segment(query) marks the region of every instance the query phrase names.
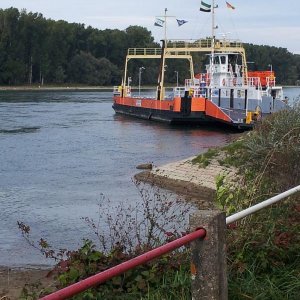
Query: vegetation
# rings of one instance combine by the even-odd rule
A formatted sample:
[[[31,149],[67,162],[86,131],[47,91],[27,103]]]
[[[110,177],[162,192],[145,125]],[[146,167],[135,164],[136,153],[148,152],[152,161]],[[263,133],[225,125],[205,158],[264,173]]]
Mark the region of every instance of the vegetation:
[[[154,42],[150,32],[143,27],[131,26],[124,31],[107,29],[102,31],[91,27],[85,27],[84,24],[68,23],[64,21],[54,21],[50,19],[45,19],[42,14],[29,12],[12,8],[0,10],[0,84],[10,85],[40,83],[79,83],[103,85],[115,84],[120,82],[127,48],[132,47],[152,47],[157,46]]]
[[[230,299],[298,299],[300,292],[300,257],[299,253],[300,241],[299,233],[300,227],[299,213],[300,209],[300,197],[297,195],[260,212],[234,225],[229,229],[227,241],[228,249],[229,287]],[[227,156],[224,161],[228,165],[232,165],[238,168],[240,175],[237,182],[226,183],[222,175],[217,178],[217,201],[221,208],[231,214],[300,184],[300,106],[292,110],[279,112],[265,119],[254,131],[249,133],[237,142],[223,149]]]
[[[113,206],[109,199],[101,198],[99,205],[99,220],[94,220],[87,217],[83,219],[96,236],[95,242],[84,238],[82,247],[74,251],[63,249],[57,251],[52,248],[46,240],[42,239],[37,243],[30,239],[30,227],[21,222],[17,222],[22,233],[30,245],[38,249],[47,257],[56,260],[56,265],[49,275],[53,275],[56,281],[54,286],[46,288],[39,285],[27,286],[23,288],[22,299],[36,299],[57,289],[64,287],[121,263],[148,251],[162,244],[184,235],[187,224],[187,212],[191,209],[190,205],[178,198],[170,200],[168,194],[164,193],[153,187],[150,191],[143,188],[140,183],[136,183],[141,194],[141,203],[134,207],[121,205]],[[131,270],[77,296],[73,299],[157,299],[178,299],[187,300],[191,298],[190,294],[189,257],[187,247],[179,250]]]
[[[42,84],[68,84],[109,85],[119,84],[121,80],[127,48],[134,47],[159,47],[149,31],[145,28],[137,26],[131,26],[124,30],[99,30],[82,24],[62,22],[44,18],[42,14],[29,12],[14,8],[4,9],[0,9],[0,85],[12,85],[37,83]],[[273,65],[279,84],[296,84],[300,79],[300,55],[294,55],[283,48],[246,44],[247,60],[255,63],[248,66],[250,70],[257,70],[270,69],[269,65]],[[129,63],[129,74],[132,78],[132,84],[138,84],[138,68],[144,65],[143,78],[143,84],[156,84],[157,78],[152,74],[158,74],[159,62],[151,60],[137,60]],[[176,71],[178,71],[180,83],[189,76],[187,61],[169,59],[166,71],[166,82],[176,83]],[[194,54],[195,72],[203,72],[206,59],[206,55]]]
[[[192,160],[193,165],[194,164],[198,164],[200,167],[204,168],[208,166],[213,158],[217,157],[220,152],[219,149],[215,148],[209,148],[208,151],[200,155],[199,155]]]
[[[300,257],[299,253],[300,241],[299,233],[300,227],[300,196],[296,195],[235,224],[229,226],[227,240],[229,287],[229,299],[298,299],[300,292]],[[192,161],[202,167],[207,167],[212,159],[218,159],[219,163],[226,166],[235,168],[238,172],[235,179],[228,179],[225,174],[220,174],[216,179],[217,192],[216,197],[217,205],[229,215],[239,211],[295,186],[299,185],[300,179],[300,106],[296,105],[293,109],[279,112],[266,117],[252,132],[245,134],[237,140],[222,148],[214,149],[198,156]]]
[[[248,65],[248,69],[253,71],[260,70],[270,70],[271,65],[276,77],[276,81],[282,84],[289,85],[299,85],[300,65],[300,55],[291,53],[285,48],[271,46],[261,45],[245,44],[246,55],[249,62],[253,62]]]

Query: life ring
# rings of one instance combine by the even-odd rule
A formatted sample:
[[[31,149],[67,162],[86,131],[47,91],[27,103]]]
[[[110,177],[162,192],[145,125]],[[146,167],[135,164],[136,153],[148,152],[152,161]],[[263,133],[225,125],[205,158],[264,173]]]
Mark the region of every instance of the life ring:
[[[226,84],[225,79],[226,78],[223,78],[222,83],[223,86],[225,86],[225,82]]]

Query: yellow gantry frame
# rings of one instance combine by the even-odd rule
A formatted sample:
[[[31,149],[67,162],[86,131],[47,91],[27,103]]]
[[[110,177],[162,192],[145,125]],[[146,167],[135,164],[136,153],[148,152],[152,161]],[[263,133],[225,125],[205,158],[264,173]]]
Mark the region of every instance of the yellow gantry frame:
[[[179,42],[168,41],[167,46],[163,51],[161,48],[129,48],[126,58],[124,74],[123,89],[125,90],[127,74],[127,68],[129,60],[134,59],[161,59],[163,56],[162,69],[163,71],[165,68],[165,59],[185,59],[189,60],[190,66],[190,72],[191,78],[194,78],[194,69],[192,57],[191,52],[204,52],[211,53],[213,49],[214,53],[236,53],[241,55],[242,59],[242,69],[244,80],[244,85],[247,85],[248,79],[246,58],[245,51],[241,43],[236,41],[217,40],[212,48],[212,39],[205,39],[192,42],[188,41],[188,42],[183,41]],[[162,77],[160,81],[160,90],[163,91],[164,81],[164,70],[162,73]],[[164,100],[164,94],[162,91],[160,94],[160,100]],[[162,57],[162,51],[164,52]]]

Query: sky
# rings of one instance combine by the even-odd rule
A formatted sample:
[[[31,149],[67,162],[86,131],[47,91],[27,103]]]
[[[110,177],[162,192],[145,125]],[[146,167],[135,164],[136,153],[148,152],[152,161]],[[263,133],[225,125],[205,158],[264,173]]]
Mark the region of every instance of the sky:
[[[211,19],[209,13],[199,12],[201,0],[105,0],[9,0],[1,0],[1,9],[12,7],[29,11],[42,13],[45,18],[85,24],[101,30],[108,29],[118,29],[123,30],[132,25],[137,25],[145,27],[151,31],[156,41],[164,39],[164,29],[154,26],[155,17],[163,15],[166,7],[169,15],[173,17],[168,18],[167,27],[167,39],[197,39],[206,37],[211,35]],[[239,39],[243,42],[287,48],[290,52],[300,54],[300,0],[229,0],[228,2],[234,6],[234,10],[227,8],[224,0],[214,0],[218,7],[216,11],[217,38]],[[176,19],[189,21],[178,28]],[[212,0],[203,0],[208,3],[212,3]]]

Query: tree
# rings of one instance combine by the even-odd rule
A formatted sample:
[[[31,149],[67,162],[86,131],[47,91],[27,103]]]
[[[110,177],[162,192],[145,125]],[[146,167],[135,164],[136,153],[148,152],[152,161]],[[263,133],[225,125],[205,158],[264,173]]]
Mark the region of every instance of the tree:
[[[128,48],[157,48],[161,46],[156,43],[150,31],[143,27],[137,26],[130,26],[125,30],[110,29],[100,30],[78,23],[69,23],[65,21],[56,21],[44,18],[42,14],[30,12],[13,8],[9,8],[4,10],[0,9],[0,84],[9,85],[39,83],[78,83],[104,85],[117,84],[121,82],[121,75],[124,69],[124,63]],[[270,69],[270,64],[275,71],[277,82],[283,84],[295,84],[300,82],[300,55],[294,55],[283,48],[246,44],[247,60],[255,63],[250,65],[248,69],[259,70]],[[143,84],[156,84],[159,70],[159,60],[139,59],[141,60],[131,60],[128,66],[128,73],[136,84],[138,80],[138,73],[139,67],[144,66],[143,79]],[[183,61],[167,59],[166,82],[174,83],[176,75],[174,71],[178,71],[180,81],[189,76],[187,63]],[[195,68],[195,73],[204,72],[206,55],[194,53],[193,57]]]
[[[81,51],[80,53],[73,57],[73,59],[71,60],[68,72],[69,72],[69,77],[72,82],[76,83],[80,82],[81,83],[92,85],[107,85],[111,83],[111,77],[117,73],[117,69],[108,59],[104,58],[98,59],[93,56],[89,53]]]

